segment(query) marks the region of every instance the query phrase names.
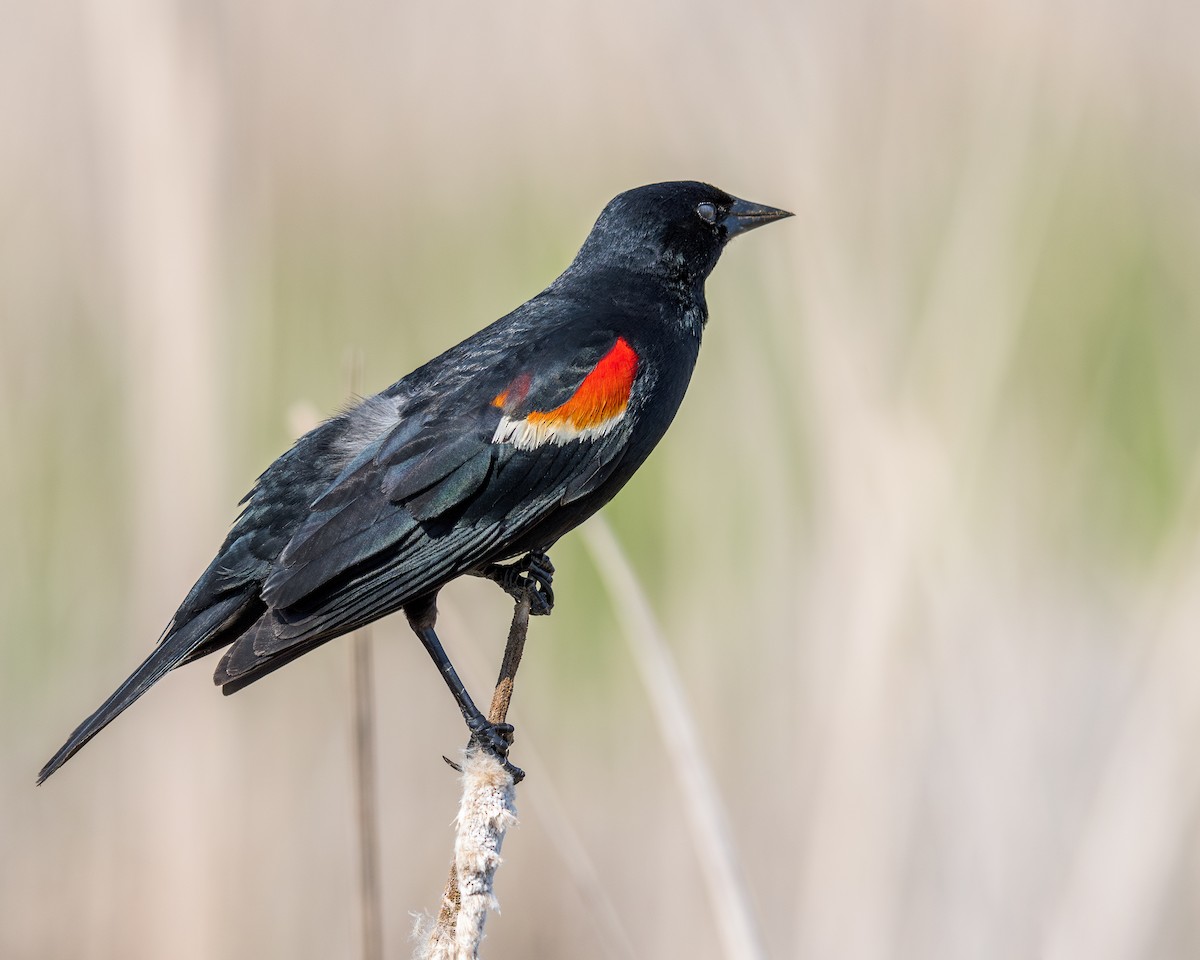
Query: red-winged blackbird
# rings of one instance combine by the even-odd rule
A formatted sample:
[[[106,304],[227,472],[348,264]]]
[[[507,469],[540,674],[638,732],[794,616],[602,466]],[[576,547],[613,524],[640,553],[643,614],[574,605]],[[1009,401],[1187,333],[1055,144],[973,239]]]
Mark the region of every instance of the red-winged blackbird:
[[[731,237],[791,214],[736,198],[710,185],[675,181],[632,189],[608,203],[571,265],[542,293],[393,385],[307,433],[261,475],[215,559],[186,596],[153,652],[93,715],[83,722],[38,775],[42,782],[169,670],[228,646],[214,677],[228,695],[322,644],[402,608],[448,683],[476,742],[497,754],[519,779],[506,758],[510,729],[495,729],[473,704],[434,633],[437,593],[446,583],[464,574],[488,576],[516,596],[529,595],[534,613],[548,613],[553,603],[548,547],[610,500],[648,456],[676,414],[693,371],[707,317],[704,283]]]

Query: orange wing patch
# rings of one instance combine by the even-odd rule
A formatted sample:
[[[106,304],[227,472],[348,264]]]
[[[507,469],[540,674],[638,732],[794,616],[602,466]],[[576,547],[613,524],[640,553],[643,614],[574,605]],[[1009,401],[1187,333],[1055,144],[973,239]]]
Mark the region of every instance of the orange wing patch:
[[[591,439],[605,435],[620,421],[626,410],[639,363],[636,351],[622,338],[618,338],[614,345],[597,364],[567,401],[550,411],[536,411],[519,420],[503,417],[493,437],[493,442],[510,442],[521,449],[532,449],[545,443],[563,444],[574,439]],[[493,405],[503,407],[509,399],[511,387],[495,398]]]

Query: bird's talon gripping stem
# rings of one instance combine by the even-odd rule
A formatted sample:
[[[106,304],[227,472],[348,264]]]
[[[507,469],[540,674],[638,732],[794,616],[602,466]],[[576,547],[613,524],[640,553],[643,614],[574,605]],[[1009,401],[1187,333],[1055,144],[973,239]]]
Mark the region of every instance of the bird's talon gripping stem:
[[[481,722],[469,724],[472,744],[491,754],[511,776],[515,784],[521,782],[525,776],[524,771],[510,762],[507,755],[514,738],[514,727],[508,723],[491,724],[481,718]]]
[[[514,736],[514,728],[508,723],[490,723],[473,702],[448,657],[434,629],[437,609],[431,599],[419,605],[415,604],[405,610],[414,631],[422,641],[453,694],[468,727],[471,743],[468,748],[477,747],[493,755],[516,784],[526,775],[506,758]],[[447,758],[446,762],[456,769],[461,769]]]
[[[535,550],[512,564],[492,564],[483,569],[483,575],[494,581],[512,597],[518,601],[527,597],[530,602],[530,614],[537,616],[551,614],[554,604],[554,595],[552,584],[555,569],[547,554]]]

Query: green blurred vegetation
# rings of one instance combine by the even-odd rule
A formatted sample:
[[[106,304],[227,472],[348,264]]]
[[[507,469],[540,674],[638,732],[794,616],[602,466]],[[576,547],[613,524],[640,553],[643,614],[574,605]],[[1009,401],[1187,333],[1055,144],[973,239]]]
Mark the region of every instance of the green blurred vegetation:
[[[1200,544],[1200,313],[1196,13],[1187,7],[871,3],[481,8],[243,5],[17,8],[0,44],[0,195],[0,543],[0,809],[0,956],[352,956],[354,919],[346,649],[337,643],[229,701],[212,691],[204,663],[174,674],[42,790],[30,785],[46,755],[142,657],[236,515],[236,501],[305,424],[341,408],[358,355],[365,392],[376,391],[537,292],[567,264],[603,202],[633,183],[694,175],[798,215],[732,246],[709,283],[710,325],[692,388],[667,439],[606,513],[663,626],[711,762],[771,957],[1190,957],[1198,953],[1195,743],[1200,725],[1196,559]],[[555,548],[557,611],[534,625],[515,700],[523,825],[507,841],[488,956],[626,956],[718,956],[711,907],[697,892],[701,864],[651,707],[592,559],[574,536]],[[411,911],[435,905],[456,790],[438,758],[460,745],[458,717],[402,623],[375,627],[389,952],[402,952]],[[471,583],[443,594],[445,639],[473,687],[489,683],[509,613],[502,597]]]

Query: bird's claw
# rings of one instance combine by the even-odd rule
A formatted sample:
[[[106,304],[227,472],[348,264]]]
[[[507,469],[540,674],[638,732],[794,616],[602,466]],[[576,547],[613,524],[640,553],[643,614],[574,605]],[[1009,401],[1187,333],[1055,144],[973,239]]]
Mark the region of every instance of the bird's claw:
[[[511,763],[508,758],[508,751],[514,739],[515,730],[511,724],[505,723],[493,724],[483,720],[480,724],[470,724],[472,745],[492,755],[512,778],[514,784],[522,781],[526,775],[523,770]]]
[[[528,566],[524,580],[531,607],[530,611],[531,615],[548,615],[552,612],[555,600],[552,584],[555,569],[548,555],[540,552],[530,554],[524,559]]]
[[[555,569],[547,554],[537,551],[528,554],[517,562],[505,565],[494,564],[486,570],[486,575],[497,583],[517,601],[528,598],[530,605],[530,614],[536,616],[548,615],[552,612],[555,600],[552,585]]]

